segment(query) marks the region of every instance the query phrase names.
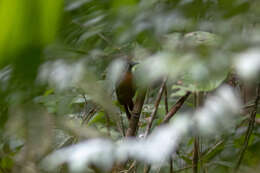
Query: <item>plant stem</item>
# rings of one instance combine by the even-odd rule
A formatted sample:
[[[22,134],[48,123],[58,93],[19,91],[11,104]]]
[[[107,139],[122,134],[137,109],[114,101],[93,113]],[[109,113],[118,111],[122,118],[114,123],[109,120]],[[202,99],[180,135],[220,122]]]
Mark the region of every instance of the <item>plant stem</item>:
[[[167,85],[164,86],[164,90],[165,98],[164,96],[165,107],[165,111],[167,115],[169,111],[168,106],[168,96]]]
[[[152,124],[154,120],[159,106],[163,93],[163,92],[165,88],[166,83],[166,79],[165,79],[162,84],[160,88],[155,102],[154,109],[152,113],[148,123],[147,126],[145,134],[145,137],[148,136],[149,133],[152,126]]]
[[[164,88],[164,95],[165,109],[166,114],[168,114],[169,111],[168,106],[168,96],[167,85],[165,85]],[[169,172],[172,173],[173,173],[173,162],[172,155],[169,160],[170,167]]]
[[[188,91],[188,92],[177,101],[175,105],[173,105],[169,112],[168,112],[162,122],[162,124],[164,124],[168,122],[175,114],[181,107],[184,103],[188,97],[188,96],[192,93]]]
[[[194,149],[192,162],[193,168],[193,173],[197,173],[198,171],[198,166],[200,158],[200,141],[199,136],[195,136],[194,143]],[[195,93],[194,94],[194,102],[195,108],[197,108],[201,106],[203,100],[203,96],[201,92],[197,92]],[[202,164],[201,165],[202,167]]]
[[[254,103],[254,107],[252,111],[251,110],[250,118],[246,134],[243,147],[241,150],[239,158],[237,164],[235,168],[235,172],[237,172],[240,166],[243,159],[245,153],[248,146],[249,141],[254,128],[256,114],[258,106],[258,105],[260,98],[260,84],[258,84],[257,91],[257,96]]]
[[[135,136],[138,128],[138,125],[140,116],[144,102],[146,94],[147,89],[143,89],[142,91],[141,89],[137,96],[135,105],[134,106],[132,113],[131,118],[129,122],[129,126],[126,133],[126,137]]]
[[[193,168],[193,173],[197,173],[198,171],[199,154],[199,137],[196,136],[194,140],[194,149],[192,162]]]

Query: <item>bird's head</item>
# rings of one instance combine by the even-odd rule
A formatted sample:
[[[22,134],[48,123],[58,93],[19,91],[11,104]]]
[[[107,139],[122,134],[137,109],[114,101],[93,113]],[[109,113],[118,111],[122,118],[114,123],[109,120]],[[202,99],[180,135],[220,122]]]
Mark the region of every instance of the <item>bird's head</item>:
[[[131,70],[135,65],[140,64],[138,62],[128,61],[127,66],[127,70],[130,71],[131,71]]]

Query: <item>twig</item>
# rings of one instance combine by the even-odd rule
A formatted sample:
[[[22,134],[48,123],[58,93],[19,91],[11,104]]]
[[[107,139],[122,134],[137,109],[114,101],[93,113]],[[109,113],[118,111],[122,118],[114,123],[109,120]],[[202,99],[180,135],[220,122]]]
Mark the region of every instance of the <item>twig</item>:
[[[168,113],[163,120],[162,123],[163,124],[167,123],[175,114],[181,107],[191,93],[189,90],[188,92],[177,101],[175,105],[174,104]]]
[[[83,126],[84,123],[88,123],[91,118],[93,117],[97,110],[97,109],[95,106],[94,108],[90,110],[88,114],[86,114],[86,115],[83,119],[81,123]]]
[[[87,104],[87,99],[85,95],[85,94],[82,93],[82,95],[84,99],[86,106]]]
[[[167,115],[169,111],[168,106],[168,96],[167,85],[165,85],[164,88],[164,94],[165,94],[164,98],[165,106],[165,111]]]
[[[86,97],[84,93],[81,94],[85,102],[84,108],[84,112],[82,116],[82,118],[81,125],[82,125],[89,122],[89,120],[93,117],[97,110],[97,106],[93,106],[95,107],[93,108],[87,113],[87,106],[88,102]]]
[[[200,137],[196,136],[194,142],[194,150],[192,162],[193,169],[193,173],[197,173],[198,171],[199,154],[199,138]]]
[[[257,98],[256,96],[254,107],[251,113],[249,122],[245,138],[243,148],[241,150],[239,158],[237,164],[235,168],[235,172],[237,172],[237,170],[238,170],[243,159],[245,153],[248,146],[249,140],[253,131],[254,127],[256,114],[258,106],[258,105],[260,98],[260,84],[259,82],[257,89]]]
[[[159,106],[162,96],[164,92],[165,87],[167,79],[165,79],[161,85],[161,86],[158,93],[155,103],[153,112],[152,113],[150,118],[149,119],[149,123],[148,121],[147,127],[145,133],[145,135],[143,136],[147,137],[149,133],[152,126],[152,124],[154,120]],[[151,166],[147,164],[147,165],[144,166],[144,173],[148,173],[150,170]]]
[[[140,116],[144,102],[146,94],[146,89],[142,89],[144,90],[140,90],[138,94],[136,100],[136,104],[135,102],[134,107],[133,109],[131,118],[129,122],[129,127],[128,127],[126,135],[128,137],[137,135],[136,134],[136,133],[138,126]]]
[[[167,85],[165,85],[164,88],[164,96],[165,110],[165,111],[167,115],[169,111],[168,106],[168,96]],[[169,169],[170,173],[171,173],[175,172],[173,170],[173,162],[172,155],[169,160],[170,167],[170,171]]]
[[[172,156],[169,161],[170,163],[170,171],[169,169],[170,173],[174,173],[173,168],[173,162],[172,164],[173,161]]]
[[[163,93],[163,92],[165,88],[166,83],[166,79],[165,79],[162,84],[160,88],[155,102],[154,109],[152,113],[150,118],[149,119],[149,123],[148,121],[147,127],[145,133],[145,135],[143,136],[147,137],[149,133],[152,126],[152,124],[154,120],[159,106]]]
[[[209,148],[202,153],[201,154],[202,157],[206,156],[213,152],[216,148],[224,143],[224,140],[221,140],[219,141],[215,144],[214,145],[209,147]]]

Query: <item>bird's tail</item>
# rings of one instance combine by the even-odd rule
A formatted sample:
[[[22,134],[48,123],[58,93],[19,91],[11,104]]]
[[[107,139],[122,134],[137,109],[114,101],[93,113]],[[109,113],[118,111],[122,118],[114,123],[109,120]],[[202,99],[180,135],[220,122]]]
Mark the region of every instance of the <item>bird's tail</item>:
[[[130,110],[131,112],[133,110],[134,104],[132,100],[128,103],[128,107]]]
[[[130,120],[131,116],[131,113],[130,113],[127,105],[125,104],[124,106],[126,114],[128,119]]]

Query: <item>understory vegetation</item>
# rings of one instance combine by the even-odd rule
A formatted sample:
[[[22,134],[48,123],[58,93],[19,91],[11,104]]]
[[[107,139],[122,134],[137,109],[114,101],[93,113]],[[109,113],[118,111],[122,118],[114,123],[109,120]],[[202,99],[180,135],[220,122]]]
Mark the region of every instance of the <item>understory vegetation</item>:
[[[0,173],[71,173],[86,172],[107,173],[215,173],[260,173],[260,29],[260,1],[240,0],[11,0],[0,0]],[[118,83],[128,71],[134,86],[133,108],[126,108],[118,99]],[[132,68],[128,68],[130,63],[136,63]],[[129,94],[128,90],[123,88],[124,94]]]

